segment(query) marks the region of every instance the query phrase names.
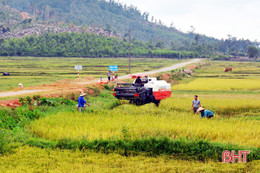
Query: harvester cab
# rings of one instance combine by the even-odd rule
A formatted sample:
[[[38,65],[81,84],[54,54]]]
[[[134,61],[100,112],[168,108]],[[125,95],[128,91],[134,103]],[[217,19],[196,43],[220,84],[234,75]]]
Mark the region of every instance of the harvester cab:
[[[114,89],[114,91],[113,95],[118,99],[125,100],[129,100],[131,104],[132,103],[136,104],[137,105],[142,105],[153,102],[154,103],[155,103],[158,107],[161,100],[167,98],[171,96],[171,84],[170,84],[163,80],[158,80],[155,78],[151,78],[146,75],[140,74],[136,74],[138,75],[134,75],[130,76],[134,79],[138,79],[136,78],[140,77],[142,82],[140,83],[135,83],[135,81],[132,83],[117,83],[117,85]]]

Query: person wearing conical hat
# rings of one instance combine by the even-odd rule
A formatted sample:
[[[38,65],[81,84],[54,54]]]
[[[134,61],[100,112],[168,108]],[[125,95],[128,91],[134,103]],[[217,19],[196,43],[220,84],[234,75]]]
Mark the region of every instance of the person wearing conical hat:
[[[200,107],[199,107],[197,111],[197,113],[201,113],[201,117],[203,118],[207,117],[205,118],[211,118],[215,115],[214,114],[213,112],[209,110],[205,110],[204,108]]]
[[[20,83],[17,85],[21,88],[23,88],[23,85],[24,84]]]
[[[85,95],[86,97],[86,93],[81,93],[78,100],[78,106],[77,107],[79,112],[81,112],[82,108],[85,110],[86,107],[85,104],[89,106],[90,106],[86,101],[84,98]]]

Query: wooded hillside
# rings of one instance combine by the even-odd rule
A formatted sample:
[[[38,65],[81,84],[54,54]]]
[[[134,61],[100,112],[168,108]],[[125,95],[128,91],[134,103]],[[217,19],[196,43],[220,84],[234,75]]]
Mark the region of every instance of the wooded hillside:
[[[154,44],[161,49],[165,49],[165,48],[176,51],[193,51],[209,55],[217,53],[215,52],[220,52],[224,54],[228,54],[244,56],[247,52],[249,47],[252,46],[258,47],[259,43],[241,39],[237,39],[230,35],[228,39],[224,40],[220,40],[210,37],[192,32],[186,33],[179,31],[173,26],[169,27],[165,26],[161,20],[149,15],[149,12],[141,12],[137,7],[124,5],[113,0],[108,1],[102,0],[22,0],[24,1],[16,0],[9,1],[5,0],[0,0],[3,5],[8,5],[12,7],[29,13],[34,16],[36,21],[42,20],[48,23],[65,24],[69,24],[77,26],[82,26],[94,28],[98,28],[114,35],[119,34],[127,38],[130,29],[132,38],[143,41],[147,43],[149,42]]]

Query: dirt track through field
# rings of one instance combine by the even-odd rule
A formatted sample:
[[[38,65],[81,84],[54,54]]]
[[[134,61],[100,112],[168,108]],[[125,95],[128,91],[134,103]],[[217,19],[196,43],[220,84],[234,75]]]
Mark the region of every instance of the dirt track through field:
[[[42,90],[23,90],[21,91],[8,92],[2,93],[1,92],[0,97],[6,97],[19,95],[32,93],[44,91]]]
[[[96,79],[88,79],[86,80],[88,81],[84,80],[77,79],[73,81],[65,81],[64,83],[58,82],[57,82],[54,84],[38,86],[32,87],[24,88],[24,90],[15,91],[5,92],[0,92],[0,98],[6,97],[17,96],[28,94],[44,92],[48,92],[49,91],[50,93],[58,90],[63,92],[67,91],[71,91],[76,90],[83,86],[83,85],[94,84],[100,81]],[[171,66],[160,69],[147,72],[143,72],[140,74],[144,74],[149,75],[158,73],[165,72],[173,70],[184,67],[185,66],[190,64],[197,63],[201,60],[199,59],[193,59],[193,60],[181,63],[175,64]],[[130,78],[131,78],[131,75],[136,75],[141,73],[133,73],[135,74],[131,74],[122,76],[119,77],[119,80]],[[104,79],[105,82],[108,79]]]
[[[142,72],[141,74],[149,75],[158,73],[165,72],[177,69],[193,63],[197,63],[201,60],[199,59],[195,59],[187,62],[180,63],[167,67],[157,70],[150,71],[146,72]],[[131,76],[129,75],[136,75],[141,73],[134,73],[136,74],[132,74],[123,76],[119,77],[119,79],[124,79],[131,78]]]

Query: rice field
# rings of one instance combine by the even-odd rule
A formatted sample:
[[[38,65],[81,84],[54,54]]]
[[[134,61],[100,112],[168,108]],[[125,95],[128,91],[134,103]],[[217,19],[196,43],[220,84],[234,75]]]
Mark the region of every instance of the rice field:
[[[206,62],[201,69],[196,71],[196,74],[192,75],[198,78],[212,78],[231,79],[260,79],[260,67],[259,62],[232,62],[224,61],[226,62],[220,61],[206,61]],[[224,72],[226,68],[232,68],[232,72]]]
[[[123,138],[122,130],[127,129],[131,138],[140,138],[149,136],[165,136],[173,139],[177,139],[183,137],[190,139],[203,139],[223,143],[229,143],[242,146],[255,147],[260,147],[259,139],[260,135],[260,124],[259,120],[260,114],[260,94],[246,94],[253,89],[260,90],[260,79],[224,79],[220,77],[207,79],[203,78],[193,77],[194,78],[177,85],[172,85],[173,93],[171,98],[163,100],[158,108],[152,104],[139,107],[126,104],[119,106],[115,109],[92,113],[78,114],[80,113],[69,113],[63,112],[43,118],[34,122],[28,127],[32,133],[38,136],[53,140],[70,139],[80,139],[85,138],[89,140],[93,140],[99,138],[107,139],[112,138]],[[199,114],[192,114],[191,103],[197,90],[202,92],[199,96],[203,107],[214,112],[215,114],[214,118],[210,120],[206,119],[201,119]],[[195,74],[204,73],[205,68],[209,65],[204,65]],[[235,94],[236,90],[243,90],[244,94]],[[175,91],[181,91],[181,93],[175,95]],[[186,90],[191,92],[184,94]],[[220,93],[214,93],[217,89]],[[203,90],[208,92],[203,94]],[[246,136],[241,139],[241,135]],[[216,62],[209,62],[213,64]],[[227,93],[221,93],[223,91]]]
[[[182,84],[173,86],[173,90],[180,90],[199,91],[259,91],[260,89],[260,79],[232,79],[212,78],[200,78],[198,79],[193,80],[195,81],[190,82],[187,84]]]
[[[136,156],[134,157],[125,157],[115,153],[107,154],[97,153],[90,151],[81,152],[83,151],[59,150],[43,149],[32,147],[24,146],[15,150],[15,154],[8,155],[1,157],[0,164],[1,168],[1,172],[9,173],[10,172],[81,172],[150,172],[192,172],[215,172],[218,170],[222,170],[228,172],[236,172],[240,171],[247,172],[257,172],[257,165],[260,164],[259,161],[254,161],[250,164],[224,164],[211,161],[204,162],[194,161],[193,162],[182,160],[177,160],[172,157],[163,156],[157,157]]]
[[[214,118],[214,120],[200,119],[200,115],[194,115],[190,112],[185,112],[173,110],[171,105],[162,103],[162,107],[158,108],[151,104],[137,108],[136,106],[128,105],[121,106],[111,111],[93,114],[65,113],[61,113],[43,118],[31,124],[30,129],[32,133],[38,136],[52,140],[71,139],[85,139],[92,140],[100,138],[105,139],[118,139],[124,138],[123,129],[127,129],[129,136],[132,138],[155,137],[154,136],[160,137],[164,136],[173,139],[177,139],[181,137],[185,137],[189,139],[204,139],[221,143],[229,143],[243,146],[254,147],[260,147],[260,122],[257,120],[246,121],[242,119]],[[240,138],[242,134],[244,137]]]
[[[215,95],[210,95],[200,94],[199,97],[200,102],[201,100],[201,105],[206,109],[211,110],[216,113],[216,118],[223,117],[238,117],[242,116],[246,114],[253,114],[251,115],[258,113],[259,115],[260,105],[260,95],[235,95],[237,96],[229,95],[225,95],[226,97],[223,96],[219,97],[219,95],[213,94]],[[175,110],[183,112],[191,112],[191,99],[194,95],[189,95],[189,97],[185,97],[184,95],[180,95],[177,97],[166,100],[161,103],[161,107],[170,111],[171,110]]]
[[[124,75],[129,72],[128,67],[128,58],[60,58],[50,57],[52,58],[44,57],[0,57],[0,90],[9,90],[15,88],[17,88],[19,83],[23,83],[24,87],[32,86],[55,82],[55,81],[65,79],[75,79],[77,76],[77,72],[74,68],[75,65],[82,65],[84,69],[80,71],[80,76],[83,77],[89,77],[89,76],[98,78],[105,77],[110,65],[118,65],[119,69],[117,73],[119,75]],[[153,58],[131,58],[132,72],[138,72],[149,71],[153,69],[157,69],[175,64],[176,63],[182,62],[182,60],[167,59]],[[9,72],[12,76],[2,76],[2,72]]]
[[[35,138],[29,145],[17,147],[14,153],[2,156],[0,162],[0,168],[5,172],[108,172],[260,172],[260,166],[259,159],[245,163],[226,164],[210,158],[202,161],[198,161],[191,157],[181,159],[176,154],[164,154],[152,155],[148,152],[135,153],[127,157],[123,155],[119,149],[105,153],[84,148],[80,150],[70,150],[50,148],[44,149],[38,147],[47,146],[48,140],[56,145],[62,145],[67,142],[66,147],[75,145],[74,141],[100,141],[137,140],[166,137],[171,140],[206,141],[216,143],[217,147],[224,146],[237,146],[244,149],[253,150],[259,155],[260,139],[260,70],[256,67],[260,67],[260,63],[220,62],[206,61],[190,78],[186,78],[172,86],[172,97],[162,101],[158,108],[153,103],[142,106],[136,106],[123,102],[118,103],[110,91],[102,92],[99,97],[88,98],[88,102],[91,106],[84,113],[62,111],[48,115],[32,122],[25,127],[26,131]],[[203,119],[197,114],[193,114],[191,107],[194,94],[198,94],[203,107],[214,112],[214,117],[210,119]],[[235,69],[230,73],[224,73],[225,66]],[[192,153],[196,156],[201,153]]]

